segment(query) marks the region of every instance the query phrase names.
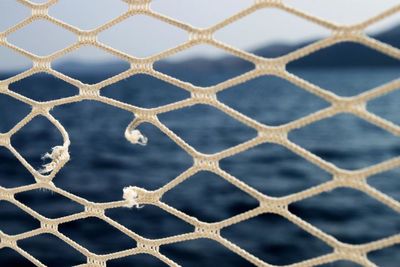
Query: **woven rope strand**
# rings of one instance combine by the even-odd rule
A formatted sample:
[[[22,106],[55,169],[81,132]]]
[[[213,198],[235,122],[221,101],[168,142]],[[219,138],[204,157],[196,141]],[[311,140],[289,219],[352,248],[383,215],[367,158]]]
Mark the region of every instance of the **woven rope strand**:
[[[367,257],[367,253],[400,243],[400,234],[358,246],[343,243],[291,213],[286,207],[290,204],[326,192],[338,187],[348,187],[360,190],[400,213],[400,203],[367,184],[368,177],[400,166],[400,156],[354,172],[341,169],[288,140],[287,136],[290,131],[341,113],[351,113],[360,118],[396,135],[400,135],[400,127],[366,110],[366,103],[375,98],[399,89],[399,79],[362,93],[349,100],[310,83],[284,70],[288,63],[327,47],[350,40],[371,48],[396,59],[400,59],[400,49],[391,46],[369,37],[363,33],[366,27],[400,11],[400,4],[361,23],[354,25],[339,25],[300,11],[277,0],[257,0],[249,7],[206,29],[201,29],[151,10],[150,0],[123,0],[129,5],[123,14],[91,31],[87,32],[48,15],[48,9],[58,1],[51,0],[43,4],[35,4],[25,0],[17,1],[31,9],[31,16],[0,33],[0,44],[32,60],[32,68],[0,82],[0,94],[5,94],[31,106],[33,110],[8,132],[0,135],[0,145],[8,149],[35,177],[36,183],[11,189],[0,187],[0,199],[10,202],[41,222],[41,228],[10,236],[0,231],[0,248],[10,247],[37,266],[46,266],[19,246],[17,241],[44,233],[51,233],[87,257],[87,263],[80,266],[106,266],[107,261],[140,253],[146,253],[159,259],[171,267],[179,265],[159,252],[159,247],[168,244],[201,238],[210,238],[257,266],[272,266],[222,237],[219,232],[223,228],[269,212],[277,213],[321,240],[333,248],[333,252],[322,256],[296,263],[290,266],[314,266],[341,260],[349,260],[365,266],[375,266]],[[126,128],[125,137],[133,144],[145,145],[148,139],[136,128],[143,122],[151,123],[193,157],[194,165],[158,190],[148,191],[134,186],[125,188],[120,202],[93,203],[58,187],[51,181],[57,177],[57,173],[69,160],[68,148],[70,143],[68,132],[51,114],[51,109],[57,106],[87,100],[98,101],[133,113],[135,120]],[[332,174],[332,181],[280,198],[269,197],[219,168],[218,161],[267,142],[273,142],[286,147],[291,151]],[[273,7],[277,8],[331,30],[332,34],[328,37],[276,59],[266,59],[241,50],[214,39],[213,33],[261,9]],[[216,95],[223,90],[258,77],[269,74],[276,75],[329,102],[332,106],[286,124],[274,128],[252,119],[218,101]],[[260,207],[210,225],[172,207],[161,201],[163,194],[202,170],[211,171],[259,201]],[[256,138],[212,155],[204,155],[188,144],[158,120],[157,115],[173,110],[180,109],[200,103],[211,106],[254,129],[259,133]],[[159,72],[153,69],[153,63],[199,44],[208,44],[253,63],[256,67],[248,72],[216,85],[205,88],[199,87]],[[130,17],[139,14],[146,15],[186,31],[190,37],[185,43],[144,59],[125,53],[98,41],[97,35]],[[101,96],[101,89],[138,73],[144,73],[177,86],[191,93],[191,97],[182,101],[151,109],[144,109]],[[93,85],[85,84],[52,69],[51,62],[86,45],[91,45],[130,63],[131,69]],[[144,204],[153,205],[194,226],[195,232],[159,239],[146,239],[105,215],[107,209],[118,207],[139,207]],[[116,228],[137,242],[137,248],[104,255],[96,255],[57,231],[59,224],[95,216]],[[43,115],[57,127],[64,141],[45,156],[52,161],[36,171],[10,144],[11,137],[38,115]],[[7,36],[38,19],[44,19],[77,35],[77,42],[48,56],[41,57],[7,42]],[[45,72],[79,88],[79,95],[41,103],[8,90],[10,84],[39,72]],[[86,207],[83,212],[51,220],[41,215],[15,199],[14,194],[40,188],[50,190]]]

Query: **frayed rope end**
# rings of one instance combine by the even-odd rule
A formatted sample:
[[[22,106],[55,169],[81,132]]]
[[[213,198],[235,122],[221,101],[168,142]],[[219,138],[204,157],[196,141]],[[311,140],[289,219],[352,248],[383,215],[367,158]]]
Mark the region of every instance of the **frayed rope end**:
[[[148,138],[143,135],[140,131],[136,129],[132,130],[128,130],[128,128],[125,132],[125,136],[127,140],[131,142],[133,144],[138,144],[144,146],[147,144],[148,140]]]
[[[141,208],[144,206],[140,206],[138,202],[137,201],[138,197],[138,193],[137,192],[136,187],[132,186],[128,186],[128,187],[123,188],[123,198],[126,202],[126,204],[124,206],[128,208],[131,208],[135,206],[137,208]]]
[[[52,148],[51,153],[46,153],[46,154],[42,156],[42,160],[50,159],[52,160],[50,163],[44,164],[40,170],[39,171],[40,174],[47,174],[51,172],[58,167],[59,167],[67,162],[70,158],[69,151],[68,153],[68,148],[64,146],[56,146]]]

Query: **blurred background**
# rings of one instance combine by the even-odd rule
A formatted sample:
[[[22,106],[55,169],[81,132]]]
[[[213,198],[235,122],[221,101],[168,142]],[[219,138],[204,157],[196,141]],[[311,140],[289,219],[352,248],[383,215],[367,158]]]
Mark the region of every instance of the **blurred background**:
[[[101,202],[121,200],[122,187],[133,185],[153,190],[166,184],[192,165],[192,158],[157,128],[149,124],[142,124],[138,129],[150,139],[147,146],[133,146],[124,137],[124,130],[133,118],[131,113],[99,102],[84,101],[56,107],[51,113],[68,131],[71,141],[71,159],[54,179],[56,186],[92,201]],[[400,232],[400,214],[361,192],[343,187],[293,204],[289,207],[293,213],[344,242],[359,244],[380,239]],[[289,139],[339,167],[352,170],[363,168],[400,155],[400,138],[351,115],[338,115],[291,132]],[[287,67],[289,72],[342,96],[353,96],[400,77],[400,61],[356,43],[346,42],[319,51],[290,63]],[[278,197],[301,191],[329,180],[329,174],[283,147],[273,144],[264,144],[221,161],[220,167],[265,194]],[[263,57],[278,57],[330,35],[329,30],[278,9],[264,9],[256,12],[216,32],[215,39]],[[330,247],[282,217],[265,214],[223,229],[222,236],[269,263],[277,265],[289,264],[332,252]],[[278,77],[262,76],[218,93],[220,101],[250,117],[268,125],[281,125],[326,107],[329,103]],[[165,194],[162,200],[173,207],[207,222],[220,221],[258,206],[257,201],[216,175],[208,172],[200,172]],[[200,152],[213,153],[229,148],[256,136],[256,132],[218,110],[207,105],[197,105],[192,107],[164,113],[158,117],[162,122]],[[253,64],[212,46],[199,45],[157,62],[155,70],[199,86],[209,86],[217,84],[253,69]],[[189,38],[186,32],[150,17],[141,15],[132,17],[99,34],[99,41],[138,57],[147,57],[185,42]],[[138,74],[101,89],[102,95],[137,106],[148,108],[169,104],[190,97],[186,91],[148,75]],[[241,0],[155,0],[151,5],[153,10],[199,27],[208,27],[251,5],[253,1]],[[85,83],[94,84],[129,69],[129,63],[88,45],[51,62],[53,68]],[[337,23],[350,24],[361,22],[397,4],[399,0],[350,0],[330,1],[288,0],[283,1],[301,10]],[[107,210],[108,216],[144,237],[159,238],[194,231],[191,226],[156,207],[147,205],[140,209],[119,208]],[[119,0],[60,0],[50,10],[50,15],[82,29],[93,29],[123,13],[128,6]],[[248,262],[212,240],[202,239],[162,246],[159,251],[183,266],[251,266]],[[91,251],[102,254],[135,247],[134,242],[117,230],[98,219],[92,218],[62,224],[58,230]],[[47,21],[36,21],[8,36],[8,42],[38,55],[48,55],[77,41],[75,35]],[[36,117],[12,137],[12,144],[37,170],[44,163],[40,158],[54,146],[62,144],[61,134],[46,118]],[[55,237],[48,235],[40,235],[17,242],[20,246],[45,264],[51,266],[70,266],[86,262],[85,257]],[[77,88],[48,74],[39,73],[11,84],[10,89],[32,99],[43,101],[71,96],[79,93]],[[16,194],[16,199],[51,219],[83,211],[82,206],[54,193],[40,189]],[[0,146],[0,186],[10,188],[33,183],[33,177],[9,151]],[[8,202],[0,200],[0,230],[8,234],[17,234],[40,227],[39,222]],[[7,132],[30,112],[30,106],[0,93],[0,133]],[[400,12],[367,28],[368,35],[400,49]],[[368,110],[396,124],[400,123],[400,89],[368,103]],[[0,46],[0,81],[31,68],[32,64],[29,59],[8,48]],[[31,11],[15,0],[0,1],[0,32],[29,16]],[[370,184],[395,199],[400,200],[400,170],[396,169],[368,178]],[[400,262],[400,244],[367,255],[379,266],[398,267]],[[164,266],[158,259],[143,254],[108,262],[109,266]],[[0,266],[32,266],[29,262],[10,249],[0,249]],[[341,261],[326,266],[359,266],[353,263]]]

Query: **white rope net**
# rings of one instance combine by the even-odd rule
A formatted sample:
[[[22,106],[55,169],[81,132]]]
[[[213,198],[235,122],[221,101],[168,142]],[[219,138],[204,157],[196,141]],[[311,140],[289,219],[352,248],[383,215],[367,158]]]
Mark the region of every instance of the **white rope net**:
[[[11,248],[37,266],[46,266],[18,245],[18,241],[45,233],[51,233],[87,257],[87,263],[80,266],[105,266],[109,260],[142,253],[151,255],[171,266],[179,265],[159,251],[160,246],[173,243],[202,238],[212,239],[257,266],[272,266],[221,236],[220,230],[262,214],[269,213],[278,214],[324,242],[333,249],[331,253],[289,265],[294,266],[314,266],[345,259],[366,266],[376,266],[367,257],[367,253],[400,243],[400,234],[360,245],[347,244],[324,232],[290,212],[287,205],[339,187],[349,187],[363,192],[399,213],[400,203],[368,184],[368,177],[400,166],[400,157],[396,157],[378,164],[354,171],[342,169],[290,141],[287,137],[290,131],[341,113],[350,113],[395,135],[400,135],[400,126],[370,112],[366,108],[366,102],[400,88],[400,79],[395,80],[352,97],[342,97],[302,79],[288,72],[285,67],[289,63],[321,49],[346,41],[359,43],[396,59],[400,59],[400,49],[381,42],[366,35],[365,28],[400,11],[400,4],[357,25],[339,25],[297,10],[278,0],[255,0],[251,6],[208,28],[197,28],[151,10],[150,0],[125,0],[129,7],[123,14],[93,30],[85,31],[50,16],[47,10],[58,1],[51,0],[43,4],[35,4],[25,0],[17,0],[32,10],[31,16],[0,33],[0,45],[11,49],[31,59],[34,63],[32,68],[0,82],[0,94],[5,94],[32,106],[31,112],[9,131],[0,135],[0,145],[8,149],[29,171],[35,178],[36,183],[14,188],[0,188],[0,199],[12,203],[41,222],[41,228],[10,236],[0,231],[0,248]],[[156,191],[150,191],[137,187],[121,188],[121,201],[94,203],[57,187],[53,182],[60,170],[69,160],[68,150],[70,143],[68,133],[51,113],[53,107],[85,100],[95,100],[133,113],[135,118],[127,128],[125,137],[133,143],[147,141],[136,129],[142,122],[150,123],[162,131],[193,158],[194,165]],[[300,192],[280,197],[270,197],[258,191],[220,168],[219,161],[267,142],[281,145],[331,174],[332,180]],[[271,59],[260,57],[228,45],[213,38],[214,32],[259,10],[267,8],[276,8],[331,30],[330,36],[280,57]],[[284,79],[329,102],[330,106],[294,121],[274,127],[258,122],[218,101],[218,92],[263,75],[273,75]],[[163,194],[202,170],[213,172],[259,201],[259,206],[246,212],[215,223],[203,222],[168,205],[161,200]],[[191,106],[197,104],[205,104],[213,107],[259,132],[256,137],[248,141],[214,154],[201,154],[157,119],[159,114]],[[235,56],[253,63],[256,67],[252,70],[214,86],[199,87],[164,74],[153,69],[153,63],[199,44],[207,44],[221,49]],[[97,34],[131,17],[139,14],[149,16],[189,32],[189,38],[185,43],[147,58],[138,58],[103,44],[97,40]],[[102,88],[139,73],[147,74],[172,84],[191,93],[190,98],[160,107],[145,109],[102,96]],[[90,45],[110,53],[131,64],[129,69],[113,77],[92,85],[83,83],[51,68],[52,61],[76,49]],[[147,239],[128,229],[105,215],[105,210],[117,207],[144,205],[155,206],[196,227],[194,232],[157,239]],[[104,255],[97,255],[58,231],[59,224],[95,216],[116,228],[137,242],[137,247]],[[48,156],[53,160],[42,170],[35,170],[10,143],[10,138],[35,117],[40,115],[46,117],[61,133],[64,143],[54,149]],[[38,56],[7,42],[7,36],[37,20],[46,20],[79,36],[77,42],[48,56]],[[79,94],[47,102],[38,102],[8,89],[10,84],[40,72],[45,72],[79,88]],[[47,218],[15,199],[13,195],[34,189],[45,189],[50,190],[84,206],[85,211],[55,219]]]

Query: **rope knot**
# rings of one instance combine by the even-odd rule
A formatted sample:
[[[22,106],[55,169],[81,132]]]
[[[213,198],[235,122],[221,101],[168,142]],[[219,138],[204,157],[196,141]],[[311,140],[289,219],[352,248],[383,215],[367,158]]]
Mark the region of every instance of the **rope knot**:
[[[57,168],[60,167],[66,163],[70,158],[69,151],[68,153],[68,148],[64,146],[56,146],[52,148],[51,153],[46,153],[42,158],[42,160],[49,159],[51,159],[51,162],[43,165],[43,168],[38,172],[42,174],[47,174],[51,172]]]
[[[125,138],[130,142],[133,144],[138,144],[144,146],[147,144],[148,138],[143,135],[139,130],[135,129],[132,130],[128,129],[125,132]]]

